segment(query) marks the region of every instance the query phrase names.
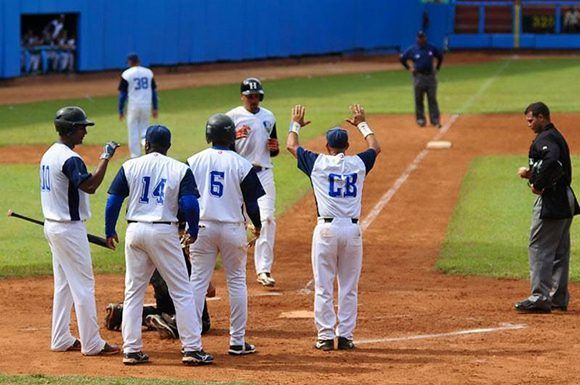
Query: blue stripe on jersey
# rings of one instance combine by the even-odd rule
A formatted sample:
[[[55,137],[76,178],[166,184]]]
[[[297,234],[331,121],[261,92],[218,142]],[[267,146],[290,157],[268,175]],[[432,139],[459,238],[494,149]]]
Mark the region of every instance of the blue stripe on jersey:
[[[195,198],[199,198],[200,196],[196,182],[193,174],[190,168],[188,168],[183,178],[180,183],[179,193],[179,197],[187,195],[191,195],[195,197]]]
[[[72,221],[76,221],[80,220],[79,209],[79,189],[75,186],[73,182],[69,180],[68,189],[68,196],[69,214]]]
[[[92,176],[87,170],[86,166],[80,157],[73,156],[63,163],[62,172],[69,178],[68,191],[68,198],[69,214],[72,222],[80,220],[79,207],[79,185]]]
[[[217,145],[213,145],[212,147],[213,149],[226,151],[230,150],[230,147],[226,146]]]
[[[191,194],[180,196],[179,201],[179,209],[181,213],[185,218],[188,224],[188,233],[193,237],[197,237],[198,233],[199,219],[200,210],[198,201],[195,196]]]
[[[373,149],[369,149],[365,151],[358,154],[357,155],[363,162],[365,166],[366,170],[366,174],[368,174],[373,167],[376,159],[377,155],[376,151]]]
[[[243,197],[246,208],[246,211],[252,222],[256,228],[261,228],[261,222],[259,208],[257,200],[265,194],[263,187],[254,169],[250,169],[249,172],[240,184]]]
[[[110,194],[106,204],[105,215],[105,233],[108,238],[116,234],[116,229],[115,229],[124,198],[124,197],[116,195]]]
[[[64,163],[62,167],[62,171],[67,177],[72,184],[77,188],[87,179],[91,177],[91,174],[87,170],[86,166],[81,158],[76,156],[73,156]]]
[[[312,172],[314,164],[319,155],[303,148],[304,147],[298,147],[296,155],[297,155],[298,168],[303,171],[306,175],[310,176]]]
[[[108,193],[113,195],[117,195],[124,198],[129,196],[129,188],[128,184],[123,167],[121,167],[114,179],[109,188]]]

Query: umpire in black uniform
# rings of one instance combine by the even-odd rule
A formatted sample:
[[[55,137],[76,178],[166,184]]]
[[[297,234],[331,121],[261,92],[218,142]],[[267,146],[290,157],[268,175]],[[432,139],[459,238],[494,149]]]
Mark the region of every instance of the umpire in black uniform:
[[[426,123],[423,100],[425,94],[427,94],[430,122],[435,127],[440,128],[440,114],[436,96],[437,86],[436,74],[440,69],[443,60],[443,56],[440,50],[427,42],[425,33],[422,30],[417,33],[416,43],[403,52],[400,57],[400,61],[405,68],[413,73],[414,84],[416,122],[420,127],[424,127]],[[412,69],[408,63],[408,59],[414,63]],[[436,67],[433,66],[433,59],[436,59]]]
[[[554,310],[566,311],[569,300],[568,284],[570,253],[570,228],[573,216],[580,213],[580,208],[571,188],[572,172],[568,145],[562,135],[551,122],[549,109],[543,102],[537,102],[529,105],[524,112],[528,126],[537,134],[529,150],[529,168],[523,167],[518,170],[518,175],[522,178],[529,179],[529,185],[532,192],[538,195],[533,208],[531,230],[528,251],[529,255],[531,286],[531,295],[526,299],[515,304],[515,310],[521,312],[548,313]]]

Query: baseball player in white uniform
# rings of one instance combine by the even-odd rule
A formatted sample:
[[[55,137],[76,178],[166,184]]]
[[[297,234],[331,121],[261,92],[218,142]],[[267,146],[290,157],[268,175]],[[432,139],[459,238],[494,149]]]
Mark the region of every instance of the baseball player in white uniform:
[[[372,168],[380,149],[379,143],[366,122],[363,108],[359,105],[351,105],[352,117],[346,121],[357,127],[366,140],[369,149],[354,156],[344,154],[349,147],[347,131],[337,127],[327,131],[327,146],[328,155],[310,152],[299,145],[299,129],[311,122],[304,122],[305,107],[297,104],[292,111],[292,119],[286,148],[298,159],[298,167],[310,177],[313,186],[318,212],[318,220],[312,240],[312,262],[315,286],[315,294],[314,311],[318,337],[315,348],[323,350],[334,350],[334,337],[338,337],[337,349],[346,350],[354,348],[353,337],[357,315],[357,290],[362,264],[362,237],[358,222],[360,217],[363,187],[366,175]],[[333,288],[335,277],[338,277],[338,325],[333,303]]]
[[[74,150],[75,146],[81,144],[87,132],[86,127],[95,125],[80,107],[62,107],[56,114],[54,123],[60,139],[49,148],[43,156],[40,165],[41,204],[45,220],[44,229],[52,254],[54,281],[54,289],[52,317],[51,350],[56,351],[80,351],[85,355],[106,355],[119,353],[119,348],[115,345],[109,344],[101,338],[97,321],[95,298],[95,285],[91,257],[86,228],[84,222],[90,218],[89,194],[94,194],[104,178],[109,160],[113,155],[118,145],[112,141],[106,144],[94,173],[89,173],[83,160]],[[71,311],[74,303],[79,333],[79,339],[73,336],[70,331]]]
[[[276,228],[275,210],[276,191],[274,181],[272,158],[279,154],[279,147],[276,130],[276,121],[273,113],[259,105],[265,95],[261,82],[255,78],[247,78],[240,84],[241,99],[244,104],[226,113],[235,122],[236,129],[235,151],[251,163],[258,176],[266,194],[258,200],[262,225],[260,237],[256,241],[254,251],[254,259],[258,282],[265,286],[274,286],[276,282],[271,274],[274,257],[274,248]]]
[[[201,349],[201,325],[204,297],[214,270],[218,251],[221,255],[226,275],[230,304],[230,339],[229,354],[236,355],[250,354],[256,351],[255,346],[245,341],[245,333],[247,318],[247,302],[246,267],[248,242],[246,237],[245,220],[243,212],[243,205],[254,226],[254,236],[259,238],[261,225],[258,200],[264,193],[263,189],[254,169],[248,161],[230,149],[235,139],[235,124],[226,114],[213,114],[208,120],[206,127],[206,140],[212,143],[212,147],[194,155],[187,160],[198,184],[200,196],[200,209],[199,236],[190,248],[192,267],[191,279],[194,290],[194,297],[196,305],[195,348]]]
[[[122,325],[124,364],[133,365],[149,362],[149,356],[142,351],[141,323],[144,298],[151,276],[156,268],[165,281],[175,306],[177,326],[183,353],[182,362],[188,365],[213,363],[213,357],[196,348],[195,327],[195,310],[192,305],[193,293],[181,247],[178,232],[178,208],[189,224],[188,233],[194,240],[197,236],[199,213],[197,185],[190,169],[183,163],[166,156],[167,151],[171,145],[171,133],[165,126],[156,125],[148,128],[146,134],[145,155],[125,162],[111,184],[105,217],[107,242],[113,248],[118,240],[115,227],[123,200],[128,197],[126,218],[128,222],[125,250],[126,263],[125,295]],[[202,308],[205,292],[201,297]]]
[[[146,130],[149,126],[150,116],[154,118],[158,118],[158,100],[156,88],[157,88],[153,73],[150,69],[140,65],[140,61],[139,56],[133,53],[128,55],[128,62],[129,68],[124,71],[121,75],[121,79],[118,87],[119,93],[118,103],[119,119],[123,120],[125,115],[124,110],[126,100],[128,99],[127,117],[128,137],[128,144],[130,155],[133,158],[141,155],[144,144]]]

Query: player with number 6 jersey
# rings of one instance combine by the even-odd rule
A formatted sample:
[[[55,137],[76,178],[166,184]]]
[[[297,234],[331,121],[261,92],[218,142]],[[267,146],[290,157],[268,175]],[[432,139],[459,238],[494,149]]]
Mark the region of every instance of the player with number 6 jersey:
[[[346,121],[357,127],[367,142],[368,149],[354,156],[346,156],[346,151],[349,147],[347,131],[339,127],[329,130],[326,135],[328,155],[312,153],[299,145],[299,129],[311,122],[304,121],[305,107],[297,104],[292,111],[292,119],[286,147],[298,161],[298,168],[310,177],[314,190],[318,212],[318,219],[312,241],[312,263],[315,286],[315,323],[319,334],[314,348],[325,350],[334,350],[334,337],[338,337],[338,349],[354,349],[353,337],[357,315],[357,292],[362,263],[362,237],[359,225],[363,187],[366,176],[373,166],[380,149],[379,144],[372,131],[366,122],[363,108],[359,105],[351,105],[352,117]],[[338,324],[333,302],[334,278],[338,277]]]
[[[146,129],[149,127],[150,115],[157,119],[158,113],[158,101],[156,88],[157,88],[153,73],[150,69],[140,65],[140,61],[139,56],[133,53],[128,55],[128,63],[130,67],[122,73],[120,82],[118,87],[119,93],[118,108],[120,121],[125,117],[124,110],[125,101],[128,99],[127,117],[128,137],[128,147],[132,158],[140,156],[144,145]]]
[[[196,305],[195,347],[201,349],[201,325],[204,297],[214,270],[218,251],[221,255],[227,281],[230,304],[230,341],[229,354],[236,355],[255,353],[256,347],[245,341],[245,333],[247,318],[247,304],[246,265],[248,244],[243,211],[244,206],[254,226],[254,235],[257,239],[260,234],[261,224],[258,200],[264,193],[261,183],[250,163],[229,148],[235,141],[235,124],[226,114],[213,114],[208,120],[206,127],[206,140],[213,146],[190,157],[187,161],[198,184],[200,196],[200,218],[198,239],[190,246],[190,255],[192,267],[191,277]]]

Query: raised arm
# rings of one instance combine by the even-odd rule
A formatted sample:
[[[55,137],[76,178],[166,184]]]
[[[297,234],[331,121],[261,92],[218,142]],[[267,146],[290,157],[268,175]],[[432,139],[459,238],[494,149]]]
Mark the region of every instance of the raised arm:
[[[301,105],[295,105],[292,109],[291,115],[291,119],[287,141],[286,149],[296,158],[297,149],[300,146],[299,141],[299,132],[301,128],[311,123],[308,121],[304,122],[305,111],[305,107]]]
[[[378,156],[381,150],[380,145],[373,132],[367,123],[364,108],[358,104],[350,105],[350,109],[352,113],[352,117],[345,120],[352,125],[358,128],[367,143],[369,149],[373,149]]]
[[[78,187],[80,189],[85,192],[89,194],[94,194],[99,186],[100,186],[106,173],[107,168],[109,160],[114,154],[119,145],[118,143],[112,141],[104,144],[104,150],[100,157],[100,160],[93,174],[88,178],[83,181]]]

